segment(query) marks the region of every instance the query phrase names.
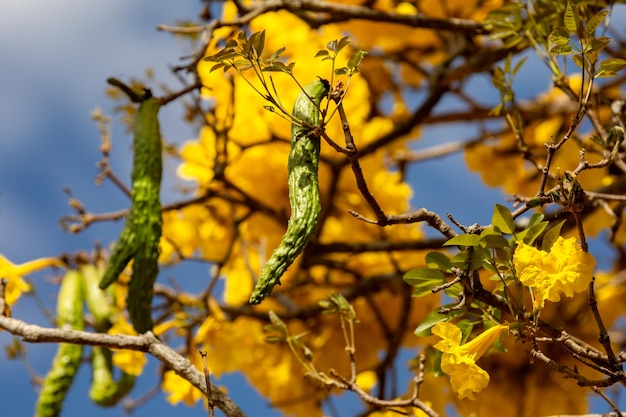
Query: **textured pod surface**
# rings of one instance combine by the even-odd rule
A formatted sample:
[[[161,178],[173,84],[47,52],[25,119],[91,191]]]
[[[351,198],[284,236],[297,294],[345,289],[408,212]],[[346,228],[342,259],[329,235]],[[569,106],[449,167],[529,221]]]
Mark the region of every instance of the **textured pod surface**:
[[[144,333],[152,329],[151,308],[153,293],[153,286],[158,274],[158,248],[162,229],[161,206],[159,196],[162,171],[162,150],[158,114],[160,103],[157,98],[149,98],[140,103],[136,116],[134,138],[134,156],[132,176],[132,202],[125,225],[116,244],[99,287],[104,289],[114,282],[130,261],[134,259],[132,275],[129,287],[127,302],[130,319],[137,333]]]
[[[44,381],[36,406],[35,417],[57,417],[61,411],[62,404],[77,372],[81,363],[82,355],[82,345],[60,343],[51,368]],[[64,277],[60,287],[57,304],[57,318],[59,328],[70,328],[76,330],[84,330],[83,311],[84,284],[82,275],[77,270],[69,270]]]
[[[319,106],[321,101],[328,93],[330,88],[328,81],[317,79],[306,86],[296,99],[293,110],[294,119],[305,121],[306,126],[301,126],[296,123],[292,123],[291,146],[288,163],[288,180],[291,214],[286,231],[279,245],[274,251],[262,270],[260,276],[249,301],[252,304],[259,304],[265,297],[269,295],[276,284],[280,284],[280,278],[303,250],[308,242],[314,235],[319,214],[321,210],[318,180],[318,172],[320,145],[320,137],[312,127],[317,127],[319,123]]]
[[[112,352],[108,349],[96,345],[92,349],[92,380],[89,395],[93,402],[104,407],[114,406],[132,390],[136,377],[123,372],[117,381],[113,374]],[[85,299],[90,312],[94,317],[96,331],[106,333],[111,326],[115,312],[112,301],[98,285],[104,272],[103,268],[90,265],[84,265],[80,269],[83,275],[85,284]]]
[[[95,345],[92,349],[92,366],[93,370],[92,379],[92,383],[88,394],[93,402],[104,407],[110,407],[115,405],[129,393],[134,386],[136,377],[123,372],[117,381],[114,379],[113,372],[112,355],[110,350]]]

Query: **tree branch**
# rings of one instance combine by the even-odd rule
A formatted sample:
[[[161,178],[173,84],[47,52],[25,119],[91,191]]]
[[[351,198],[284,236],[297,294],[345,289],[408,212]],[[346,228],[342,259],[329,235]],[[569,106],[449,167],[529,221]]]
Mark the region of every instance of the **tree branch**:
[[[0,328],[6,330],[14,335],[21,336],[25,342],[36,343],[70,343],[83,345],[100,346],[108,348],[125,349],[148,353],[156,358],[170,369],[204,393],[207,392],[204,376],[191,362],[160,341],[151,332],[140,336],[112,335],[101,333],[91,333],[82,331],[46,328],[24,322],[18,319],[0,316]],[[212,398],[216,405],[229,417],[246,417],[245,413],[224,393],[214,387],[212,391]]]

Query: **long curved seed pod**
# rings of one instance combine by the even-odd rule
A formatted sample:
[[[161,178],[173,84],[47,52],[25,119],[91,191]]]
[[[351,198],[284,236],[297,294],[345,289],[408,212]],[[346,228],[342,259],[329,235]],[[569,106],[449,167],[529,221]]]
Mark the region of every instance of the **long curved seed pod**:
[[[89,395],[92,401],[97,404],[104,407],[111,407],[117,404],[131,391],[134,386],[136,378],[134,375],[122,372],[118,380],[115,380],[113,374],[112,355],[110,350],[99,346],[94,346],[92,350],[92,366],[93,370],[92,379],[92,383],[89,391]]]
[[[81,363],[83,346],[74,344],[60,343],[51,368],[46,376],[36,406],[35,417],[57,417],[61,411],[62,404],[77,372]],[[84,286],[82,274],[75,270],[68,270],[60,286],[57,303],[57,318],[59,328],[69,328],[77,330],[84,330],[83,311],[83,302]]]
[[[131,391],[134,385],[136,376],[122,372],[117,382],[113,375],[112,354],[110,350],[96,345],[92,349],[92,381],[89,393],[90,397],[96,404],[106,407],[115,405]],[[94,318],[96,331],[105,332],[110,328],[115,310],[110,299],[105,292],[98,287],[98,283],[102,277],[104,269],[88,264],[80,267],[85,283],[85,297],[88,307]]]
[[[134,158],[132,176],[132,204],[124,227],[116,244],[99,287],[104,289],[114,282],[130,261],[134,259],[127,301],[130,319],[137,333],[144,333],[152,329],[151,308],[153,293],[153,286],[158,274],[158,249],[162,226],[161,207],[159,196],[162,170],[162,150],[158,114],[161,105],[159,100],[147,94],[140,104],[136,114],[134,137]]]
[[[259,304],[265,297],[269,295],[276,284],[280,284],[280,278],[297,257],[304,249],[309,240],[313,237],[321,208],[318,181],[318,170],[320,146],[320,136],[310,127],[317,127],[319,123],[319,106],[322,99],[327,96],[330,89],[329,82],[321,79],[317,79],[306,86],[303,92],[299,93],[293,108],[293,117],[304,122],[304,126],[292,122],[291,139],[291,148],[288,161],[288,182],[291,213],[287,229],[279,245],[275,250],[263,268],[249,301],[252,304]]]

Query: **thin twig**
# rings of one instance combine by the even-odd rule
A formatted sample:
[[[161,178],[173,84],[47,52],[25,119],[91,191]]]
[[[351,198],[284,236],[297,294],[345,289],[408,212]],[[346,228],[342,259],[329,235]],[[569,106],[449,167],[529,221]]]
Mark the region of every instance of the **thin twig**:
[[[592,387],[593,391],[605,400],[614,411],[617,415],[623,414],[620,411],[618,407],[609,397],[604,394],[600,388],[596,387]]]
[[[622,367],[617,361],[616,357],[611,345],[610,337],[604,324],[598,309],[595,293],[595,277],[593,277],[591,283],[589,284],[588,299],[589,305],[599,330],[599,341],[603,347],[608,358],[609,363],[612,365],[612,370],[614,371],[623,373]]]
[[[207,351],[199,351],[200,356],[201,354],[203,365],[203,371],[205,379],[205,383],[207,388],[206,394],[207,400],[207,404],[210,417],[214,417],[215,410],[215,404],[213,400],[212,387],[209,370],[207,364]]]

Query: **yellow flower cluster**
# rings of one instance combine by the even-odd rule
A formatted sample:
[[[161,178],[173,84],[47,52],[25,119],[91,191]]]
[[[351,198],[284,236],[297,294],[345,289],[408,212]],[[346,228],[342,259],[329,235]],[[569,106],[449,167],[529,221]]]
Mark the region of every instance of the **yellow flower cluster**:
[[[210,71],[214,63],[201,61],[197,67],[203,84],[202,96],[212,105],[198,139],[187,142],[179,151],[182,162],[178,170],[179,177],[195,182],[200,203],[165,213],[160,262],[176,262],[182,257],[195,256],[220,263],[224,282],[223,305],[235,309],[246,303],[260,269],[280,240],[289,214],[287,178],[287,161],[290,145],[290,124],[263,108],[268,103],[253,90],[245,79],[234,72]],[[272,297],[256,308],[264,311],[273,310],[280,315],[300,306],[310,306],[330,296],[333,291],[367,282],[370,277],[380,281],[381,289],[367,298],[350,299],[359,320],[356,338],[359,371],[374,368],[380,360],[380,352],[388,348],[386,334],[409,312],[403,346],[417,345],[417,338],[410,332],[438,303],[438,296],[429,296],[410,303],[402,302],[407,291],[398,288],[398,271],[424,265],[421,252],[350,251],[326,253],[320,250],[306,254],[312,266],[303,267],[297,260],[281,279],[282,286],[274,288],[275,293],[289,296],[288,302]],[[304,370],[286,345],[269,345],[264,342],[263,321],[241,315],[230,316],[211,301],[208,317],[197,331],[189,360],[201,368],[196,347],[208,352],[209,369],[217,377],[228,372],[242,372],[256,389],[287,414],[312,416],[321,415],[318,403],[330,393],[309,379],[293,378]],[[248,33],[266,30],[264,55],[286,47],[283,57],[296,64],[293,72],[303,86],[318,76],[330,78],[330,63],[314,57],[317,50],[325,49],[328,41],[341,38],[349,31],[352,41],[364,50],[373,45],[389,51],[402,49],[402,43],[421,44],[425,50],[433,50],[442,41],[431,32],[412,28],[404,35],[355,21],[312,29],[293,14],[281,11],[258,16],[249,24]],[[401,241],[417,241],[424,236],[416,225],[401,225],[385,229],[355,220],[347,210],[353,210],[367,217],[374,217],[370,207],[366,204],[344,155],[338,153],[322,141],[319,175],[322,215],[315,241],[320,247],[338,243],[346,246]],[[373,57],[364,61],[362,72],[350,80],[348,93],[343,103],[357,147],[362,149],[394,129],[394,122],[406,116],[406,106],[399,94],[389,115],[373,117],[372,103],[394,89],[380,87],[393,84],[391,71]],[[387,214],[398,214],[408,211],[411,190],[398,172],[391,171],[385,161],[389,154],[407,149],[407,140],[402,138],[359,159],[370,190]],[[287,321],[291,334],[307,333],[302,340],[313,350],[315,367],[324,372],[331,368],[343,375],[349,375],[350,369],[342,332],[336,316]],[[167,372],[162,386],[170,401],[192,404],[202,397],[200,393],[173,373]],[[272,74],[272,80],[285,107],[290,108],[300,90],[290,78],[282,74]],[[206,54],[211,55],[221,49],[217,41],[235,37],[236,33],[228,26],[216,30]],[[408,2],[378,1],[375,7],[384,10],[396,9],[400,13],[415,13],[414,5]],[[326,132],[336,143],[343,144],[343,132],[336,116],[326,128]],[[461,17],[469,17],[478,12],[473,2],[454,1]],[[403,81],[414,86],[422,75],[408,73],[403,65]],[[224,5],[224,20],[236,16],[236,7],[228,0]],[[261,82],[250,70],[244,73],[248,81],[259,87]],[[347,52],[337,63],[341,67],[349,56]],[[431,63],[442,57],[428,56]],[[420,133],[416,130],[409,134],[414,138]]]
[[[586,290],[592,278],[596,262],[592,255],[582,250],[574,237],[566,239],[558,237],[549,253],[524,244],[520,242],[515,251],[513,260],[518,277],[521,283],[533,289],[535,300],[535,308],[539,309],[543,308],[546,300],[554,302],[560,301],[561,295],[571,297],[575,294]]]
[[[180,177],[197,182],[199,194],[209,196],[205,202],[164,214],[161,262],[172,262],[186,256],[198,255],[208,260],[223,263],[222,273],[226,279],[225,303],[241,306],[249,296],[255,277],[273,249],[280,242],[289,212],[286,163],[289,151],[290,125],[262,107],[268,103],[240,76],[232,76],[227,83],[221,70],[210,72],[212,63],[200,62],[199,69],[206,98],[214,103],[214,109],[207,117],[207,125],[202,129],[199,140],[186,143],[179,152],[183,161],[178,170]],[[319,174],[324,219],[319,228],[319,244],[372,242],[383,238],[389,240],[414,240],[421,237],[420,227],[400,226],[383,235],[379,228],[356,220],[347,212],[353,210],[372,217],[371,209],[366,205],[348,165],[337,171],[331,169],[332,164],[346,159],[324,144]],[[274,51],[285,45],[290,60],[298,63],[294,68],[295,77],[304,84],[318,75],[328,77],[329,64],[313,56],[317,50],[324,49],[328,40],[341,38],[342,32],[338,26],[326,26],[316,33],[291,13],[277,12],[260,16],[251,23],[251,32],[267,29],[265,51]],[[399,140],[384,152],[374,152],[360,161],[371,191],[387,213],[395,214],[407,211],[411,191],[398,172],[390,172],[385,163],[385,156],[395,147],[405,149],[406,141]],[[365,146],[393,129],[393,122],[385,117],[368,118],[370,111],[368,86],[364,79],[357,76],[352,79],[344,105],[358,147]],[[346,254],[336,254],[331,261],[354,272],[369,275],[389,273],[397,262],[403,266],[416,264],[415,256],[393,259],[387,254]],[[320,283],[348,284],[354,280],[350,275],[330,271],[326,268],[313,268],[305,279]],[[300,91],[290,78],[279,73],[272,78],[283,104],[292,102]],[[326,133],[340,144],[344,139],[340,124],[336,119],[326,127]],[[328,297],[330,291],[313,291],[302,302]],[[293,282],[297,269],[297,262],[281,280],[282,284]],[[258,86],[260,82],[254,75],[245,73],[248,80]],[[271,30],[278,21],[290,31]],[[225,16],[233,13],[231,3],[225,3]],[[229,28],[223,28],[217,37],[230,35]],[[214,53],[218,47],[214,44],[207,54]],[[223,176],[216,180],[217,169]]]

